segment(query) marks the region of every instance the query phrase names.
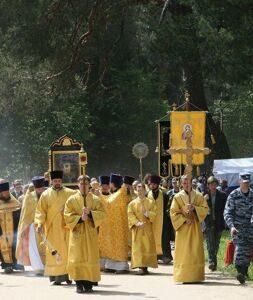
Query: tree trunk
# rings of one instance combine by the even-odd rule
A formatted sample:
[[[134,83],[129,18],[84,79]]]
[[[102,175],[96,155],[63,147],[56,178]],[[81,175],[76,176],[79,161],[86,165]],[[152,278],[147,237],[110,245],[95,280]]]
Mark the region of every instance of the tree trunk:
[[[200,54],[199,49],[199,44],[195,28],[186,27],[182,29],[185,33],[186,44],[188,48],[186,49],[185,54],[183,58],[183,67],[185,72],[186,82],[186,87],[190,95],[190,101],[193,105],[191,106],[191,110],[199,110],[208,111],[208,107],[205,95],[204,86],[204,80],[202,74],[202,67]],[[225,134],[221,130],[219,124],[216,124],[212,117],[210,113],[207,114],[206,135],[206,144],[212,151],[206,160],[206,165],[205,167],[209,173],[210,172],[213,164],[213,159],[220,159],[231,158],[231,153],[227,141]],[[211,136],[212,134],[216,143],[214,145],[212,142]]]

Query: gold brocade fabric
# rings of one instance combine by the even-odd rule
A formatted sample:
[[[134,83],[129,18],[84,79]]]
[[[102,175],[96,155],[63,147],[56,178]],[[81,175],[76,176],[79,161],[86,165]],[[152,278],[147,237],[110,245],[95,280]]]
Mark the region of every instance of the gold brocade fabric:
[[[18,236],[17,243],[16,256],[17,260],[25,266],[30,266],[29,249],[29,227],[34,221],[35,213],[38,202],[38,199],[35,191],[31,192],[27,192],[25,196],[23,202],[21,213],[18,230]],[[42,261],[45,265],[45,258],[46,252],[45,246],[42,242],[41,234],[36,233],[36,238],[38,250]]]
[[[60,190],[56,190],[51,187],[42,193],[42,194],[38,203],[35,214],[35,221],[34,219],[35,226],[43,226],[47,238],[48,244],[46,248],[46,256],[45,275],[52,276],[58,276],[62,275],[67,274],[67,262],[68,254],[69,234],[69,230],[66,226],[64,218],[64,207],[66,202],[70,196],[74,195],[77,191],[64,187]],[[57,260],[56,256],[52,254],[52,249],[49,249],[49,245],[55,249],[61,258]]]
[[[68,258],[67,271],[71,279],[76,280],[87,280],[92,282],[96,282],[100,281],[100,266],[99,255],[98,236],[97,229],[101,224],[104,217],[104,210],[99,198],[91,193],[89,193],[85,199],[79,191],[77,194],[70,197],[65,206],[64,216],[67,226],[70,230],[69,249],[69,254]],[[79,223],[78,223],[81,217],[84,206],[91,209],[92,219]]]
[[[155,242],[152,224],[156,217],[156,212],[157,208],[154,200],[147,198],[142,199],[138,198],[130,203],[128,207],[128,219],[129,227],[132,233],[132,245],[131,266],[132,268],[143,267],[148,267],[157,268],[157,258]],[[145,226],[141,227],[137,227],[135,226],[137,222],[143,222]],[[148,214],[146,218],[143,213],[143,210],[147,211]]]
[[[0,213],[3,213],[16,211],[20,209],[21,207],[20,203],[14,196],[10,194],[11,199],[7,202],[6,202],[2,200],[0,200]]]
[[[99,227],[99,239],[98,237],[99,244],[100,256],[101,258],[106,257],[107,249],[110,249],[110,241],[108,238],[108,237],[110,234],[110,221],[108,217],[109,215],[109,203],[108,203],[110,195],[101,195],[100,198],[101,203],[103,207],[105,214],[104,218]]]
[[[163,211],[164,211],[163,193],[160,189],[159,191],[159,194],[157,199],[155,200],[153,196],[152,191],[149,191],[148,195],[148,199],[149,198],[155,201],[157,208],[157,214],[155,219],[152,225],[155,238],[155,240],[157,255],[161,255],[163,254],[162,249],[162,240],[163,220],[164,215]]]
[[[2,230],[2,234],[0,238],[0,250],[3,257],[5,263],[13,263],[12,254],[12,248],[14,236],[14,235],[13,212],[19,210],[20,208],[20,204],[19,202],[14,196],[10,195],[11,199],[7,202],[0,200],[0,225]]]
[[[189,214],[188,212],[187,205],[189,202],[189,195],[183,190],[174,196],[171,207],[170,214],[172,223],[176,233],[174,263],[174,280],[177,282],[198,282],[204,280],[204,265],[205,267],[204,259],[203,236],[201,229],[201,223],[205,218],[208,212],[208,206],[201,193],[195,191],[191,191],[191,203],[195,206],[195,211]],[[189,225],[186,223],[187,218],[193,222]]]
[[[127,194],[127,189],[123,186],[116,192],[110,195],[108,202],[107,216],[106,217],[108,225],[108,236],[103,237],[107,240],[106,247],[103,247],[103,257],[113,260],[118,261],[124,262],[128,260],[128,254],[129,246],[128,248],[129,238],[128,220],[127,211],[127,207],[128,203],[132,200],[132,196]]]

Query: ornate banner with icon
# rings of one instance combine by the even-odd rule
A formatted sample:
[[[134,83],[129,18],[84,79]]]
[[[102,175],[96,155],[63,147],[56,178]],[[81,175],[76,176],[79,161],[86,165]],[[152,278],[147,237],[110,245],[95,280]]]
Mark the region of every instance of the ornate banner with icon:
[[[60,138],[51,144],[49,154],[49,171],[56,170],[63,170],[63,185],[70,187],[75,187],[77,184],[77,180],[79,176],[86,173],[87,158],[87,154],[83,148],[83,144],[73,139],[66,135],[65,135]]]
[[[171,156],[167,151],[169,148],[170,125],[170,122],[166,120],[167,121],[159,121],[157,122],[158,130],[158,146],[157,150],[158,154],[158,173],[160,177],[166,178],[171,176],[171,167],[170,162]]]
[[[192,144],[193,148],[200,148],[198,149],[204,148],[205,144],[205,136],[206,112],[200,111],[174,111],[170,113],[170,121],[171,127],[170,144],[171,148],[177,149],[181,149],[186,148],[186,133],[188,129],[193,133],[192,140]],[[186,164],[186,155],[182,153],[175,153],[171,155],[171,163],[177,165]],[[204,163],[204,153],[194,153],[192,161],[193,165],[200,165]]]

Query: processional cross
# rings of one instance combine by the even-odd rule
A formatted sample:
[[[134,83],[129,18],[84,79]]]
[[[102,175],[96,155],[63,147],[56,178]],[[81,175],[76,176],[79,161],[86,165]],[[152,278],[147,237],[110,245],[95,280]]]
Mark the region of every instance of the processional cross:
[[[188,176],[187,177],[190,183],[192,181],[193,161],[193,155],[202,153],[207,156],[211,152],[209,148],[202,148],[204,149],[198,148],[193,148],[192,141],[193,133],[190,127],[191,126],[186,126],[186,128],[184,132],[183,137],[186,141],[186,148],[171,148],[167,150],[171,155],[176,154],[185,154],[186,156],[186,167],[184,171],[184,174]],[[189,203],[191,203],[190,195],[190,191],[191,187],[189,185]]]

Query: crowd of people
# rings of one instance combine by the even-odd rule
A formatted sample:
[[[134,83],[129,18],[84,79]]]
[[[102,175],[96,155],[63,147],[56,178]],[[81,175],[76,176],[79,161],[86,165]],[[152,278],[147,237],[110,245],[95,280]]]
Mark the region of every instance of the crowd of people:
[[[231,192],[225,180],[219,182],[214,176],[197,178],[192,180],[185,174],[180,178],[162,179],[156,175],[147,174],[142,182],[131,176],[123,176],[116,174],[101,176],[97,179],[82,174],[78,179],[78,189],[65,188],[62,183],[63,171],[55,170],[50,173],[50,179],[46,176],[36,176],[24,187],[21,180],[15,180],[12,188],[7,180],[0,179],[0,253],[1,267],[7,275],[16,271],[24,271],[24,266],[30,266],[37,276],[48,276],[53,285],[70,284],[75,280],[77,293],[91,292],[101,279],[101,272],[120,274],[129,273],[129,260],[131,269],[138,269],[134,274],[143,275],[149,274],[148,268],[158,268],[158,263],[174,265],[173,273],[175,281],[186,283],[203,281],[205,272],[204,237],[206,241],[209,264],[209,269],[213,271],[217,270],[217,255],[222,234],[225,229],[229,229],[236,250],[235,261],[238,281],[243,285],[246,281],[253,248],[253,192],[250,186],[250,174],[240,174],[238,181],[239,187]],[[173,254],[172,247],[176,247]]]

